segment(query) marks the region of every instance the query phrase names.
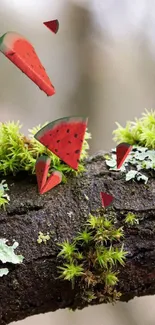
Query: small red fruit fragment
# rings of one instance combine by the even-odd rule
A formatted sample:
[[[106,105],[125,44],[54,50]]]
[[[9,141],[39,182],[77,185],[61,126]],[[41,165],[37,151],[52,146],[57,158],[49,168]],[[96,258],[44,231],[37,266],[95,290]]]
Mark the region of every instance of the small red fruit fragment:
[[[48,22],[43,22],[44,25],[51,31],[56,34],[58,32],[59,26],[59,22],[56,18],[56,20],[46,21]]]
[[[46,183],[49,169],[51,160],[48,156],[43,156],[43,155],[39,157],[36,162],[35,168],[37,180],[39,192],[41,193],[41,191],[45,184]]]
[[[120,143],[116,148],[116,154],[117,164],[117,168],[120,169],[125,160],[132,149],[132,146],[127,143]]]
[[[61,183],[62,179],[62,173],[58,171],[54,171],[47,180],[47,181],[43,188],[41,189],[40,194],[44,194],[46,192],[50,190],[56,186]]]
[[[113,202],[114,198],[113,196],[104,192],[100,192],[101,199],[102,203],[102,205],[105,209],[107,207]]]

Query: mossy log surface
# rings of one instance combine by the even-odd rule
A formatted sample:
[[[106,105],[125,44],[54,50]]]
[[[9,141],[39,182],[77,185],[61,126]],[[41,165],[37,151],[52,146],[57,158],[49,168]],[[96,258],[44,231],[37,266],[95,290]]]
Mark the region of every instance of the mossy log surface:
[[[125,248],[128,252],[127,260],[125,266],[120,268],[119,281],[118,289],[122,294],[121,300],[128,301],[136,296],[150,295],[155,293],[155,179],[150,177],[147,186],[143,183],[131,182],[125,182],[121,172],[108,171],[102,154],[98,154],[87,161],[87,171],[81,176],[69,178],[67,184],[61,184],[57,187],[42,196],[38,194],[35,177],[29,177],[24,175],[13,178],[6,178],[10,191],[10,203],[7,207],[6,211],[0,210],[0,238],[7,238],[12,245],[14,239],[20,244],[16,251],[24,256],[24,263],[17,265],[1,265],[9,268],[9,274],[0,278],[0,325],[4,325],[24,318],[31,315],[53,311],[63,308],[77,308],[81,309],[87,306],[87,303],[83,304],[77,284],[73,291],[70,282],[58,279],[57,267],[58,263],[57,255],[59,250],[57,243],[67,239],[73,238],[82,227],[91,211],[101,207],[100,192],[103,191],[110,193],[115,197],[113,204],[113,208],[121,225],[124,225],[124,214],[131,211],[137,215],[140,219],[139,225],[129,227],[125,226]],[[52,231],[53,233],[50,240],[45,244],[38,244],[37,241],[39,231],[46,233]],[[93,302],[97,305],[98,301]]]

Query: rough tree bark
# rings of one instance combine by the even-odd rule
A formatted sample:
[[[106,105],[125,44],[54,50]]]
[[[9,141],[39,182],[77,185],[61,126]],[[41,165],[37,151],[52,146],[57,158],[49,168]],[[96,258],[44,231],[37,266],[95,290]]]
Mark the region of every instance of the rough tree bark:
[[[83,308],[84,306],[78,294],[78,287],[72,290],[70,282],[66,281],[59,281],[57,271],[57,258],[58,248],[57,243],[68,238],[70,239],[80,230],[86,219],[90,211],[97,209],[101,207],[100,196],[100,191],[105,191],[113,195],[115,198],[113,206],[121,223],[123,219],[122,211],[126,212],[131,211],[141,218],[140,224],[130,228],[125,227],[125,248],[129,253],[127,259],[126,265],[120,269],[119,282],[118,288],[122,294],[121,300],[127,301],[136,296],[150,295],[155,293],[155,181],[153,177],[149,179],[148,186],[141,183],[126,182],[120,172],[112,172],[107,169],[102,154],[99,154],[88,160],[87,165],[87,170],[82,176],[70,178],[67,184],[62,184],[42,196],[38,195],[35,177],[28,177],[23,175],[15,178],[6,178],[10,189],[10,202],[5,213],[1,208],[0,213],[0,238],[8,238],[11,244],[14,238],[19,242],[19,246],[16,251],[24,256],[24,261],[21,265],[13,266],[7,265],[10,271],[8,275],[0,278],[0,325],[4,325],[17,320],[23,319],[28,316],[51,311],[55,311],[60,308],[73,307]],[[38,234],[39,230],[45,233],[48,231],[53,231],[53,235],[46,245],[37,243]],[[89,201],[85,198],[89,196]]]

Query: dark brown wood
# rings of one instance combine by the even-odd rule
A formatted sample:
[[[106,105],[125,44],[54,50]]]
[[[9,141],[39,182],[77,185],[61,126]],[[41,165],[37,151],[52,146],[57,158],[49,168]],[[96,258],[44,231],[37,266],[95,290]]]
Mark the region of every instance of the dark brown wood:
[[[7,238],[11,244],[15,238],[19,243],[19,247],[16,251],[24,256],[24,263],[16,266],[7,265],[10,271],[8,275],[0,278],[0,325],[4,325],[24,318],[32,315],[69,307],[78,308],[84,308],[87,304],[84,305],[78,295],[78,286],[73,291],[70,283],[66,281],[60,281],[58,278],[57,269],[58,261],[57,257],[58,249],[57,243],[61,242],[66,239],[71,239],[81,228],[87,218],[90,211],[95,210],[101,207],[100,195],[100,191],[105,191],[111,194],[115,197],[113,204],[118,219],[123,225],[124,214],[129,211],[134,212],[140,219],[140,224],[133,227],[125,227],[125,248],[128,252],[126,265],[120,269],[119,282],[119,289],[122,293],[121,300],[127,301],[136,296],[150,295],[155,293],[155,181],[153,177],[150,177],[147,186],[142,183],[132,182],[125,182],[123,175],[119,172],[112,172],[107,169],[102,154],[98,154],[92,158],[87,162],[87,171],[81,176],[69,178],[67,184],[62,184],[42,196],[38,194],[35,178],[25,175],[20,175],[14,178],[7,178],[10,191],[10,202],[6,211],[0,210],[0,238]],[[37,241],[39,231],[45,232],[53,232],[49,241],[45,244],[38,244]]]

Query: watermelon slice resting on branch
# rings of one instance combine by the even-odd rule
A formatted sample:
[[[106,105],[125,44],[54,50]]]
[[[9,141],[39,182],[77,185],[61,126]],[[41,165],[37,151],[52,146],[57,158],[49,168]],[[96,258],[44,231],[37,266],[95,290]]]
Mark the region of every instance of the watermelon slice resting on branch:
[[[63,161],[67,164],[72,168],[76,170],[78,169],[78,165],[80,160],[80,156],[81,152],[87,125],[88,118],[84,117],[66,117],[54,121],[48,124],[40,130],[35,134],[35,138]]]

